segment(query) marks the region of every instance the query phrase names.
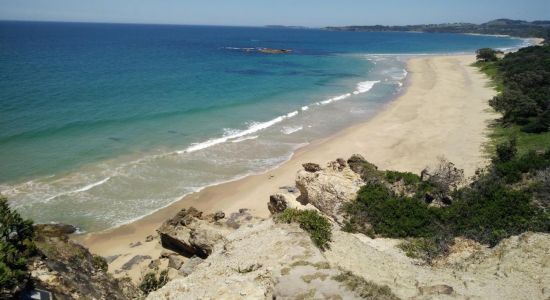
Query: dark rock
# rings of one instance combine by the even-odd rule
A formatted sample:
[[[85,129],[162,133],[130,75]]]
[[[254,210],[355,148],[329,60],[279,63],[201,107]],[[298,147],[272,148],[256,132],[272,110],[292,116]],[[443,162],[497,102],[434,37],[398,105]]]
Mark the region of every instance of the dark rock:
[[[137,247],[142,245],[143,244],[139,241],[135,242],[130,243],[130,248],[132,248]]]
[[[441,202],[445,205],[451,205],[453,201],[452,197],[447,195],[446,195],[441,198]]]
[[[145,240],[146,242],[150,242],[154,240],[154,236],[152,235],[148,235]]]
[[[319,164],[313,163],[304,163],[302,165],[305,171],[313,173],[317,172],[321,170],[321,166],[320,168]]]
[[[271,214],[275,214],[283,212],[287,207],[287,202],[285,196],[281,194],[274,194],[276,195],[271,195],[268,204],[268,210],[269,210]]]
[[[157,231],[159,233],[161,244],[164,248],[174,251],[183,256],[190,257],[194,255],[205,258],[212,252],[213,245],[223,238],[224,231],[220,225],[216,225],[212,223],[214,217],[212,214],[202,219],[202,213],[193,208],[189,208],[181,211],[173,218],[165,222]]]
[[[424,197],[424,200],[427,204],[431,204],[435,199],[435,198],[432,194],[428,193],[426,193]]]
[[[346,161],[344,159],[340,158],[339,158],[335,161],[338,163],[339,167],[339,169],[340,171],[344,169],[347,165]]]
[[[215,213],[214,216],[214,220],[217,221],[218,221],[225,218],[225,213],[221,211],[219,211]]]
[[[45,237],[54,237],[65,238],[67,235],[75,233],[77,231],[77,227],[76,227],[72,225],[60,223],[52,223],[50,224],[38,224],[34,225],[35,229],[39,231],[40,231],[41,235]]]
[[[114,255],[110,256],[104,257],[105,261],[109,264],[114,261],[119,257],[121,256],[119,255]]]
[[[140,263],[145,260],[151,259],[151,256],[147,255],[136,255],[128,261],[122,265],[121,269],[124,270],[128,270],[132,269],[133,266]]]
[[[251,220],[251,216],[249,212],[248,214],[248,209],[239,209],[239,211],[235,213],[231,213],[229,217],[226,222],[227,226],[233,229],[238,229],[241,225],[243,223],[246,221]]]

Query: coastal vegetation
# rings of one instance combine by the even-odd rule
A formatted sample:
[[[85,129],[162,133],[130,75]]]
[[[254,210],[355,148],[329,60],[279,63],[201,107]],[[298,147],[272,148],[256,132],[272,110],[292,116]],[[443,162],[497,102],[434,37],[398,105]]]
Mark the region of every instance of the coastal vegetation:
[[[322,250],[327,249],[332,236],[332,226],[327,219],[316,211],[310,210],[301,210],[288,208],[278,215],[277,214],[276,220],[287,223],[298,223],[302,229],[306,231],[310,236],[315,245]]]
[[[495,81],[500,93],[488,102],[497,112],[503,114],[499,124],[504,127],[516,125],[525,133],[541,133],[550,131],[550,45],[523,48],[516,52],[508,54],[501,59],[487,59],[490,54],[490,50],[484,50],[482,57],[478,56],[479,61],[477,65]]]
[[[88,249],[69,240],[68,234],[72,233],[76,230],[73,226],[62,224],[34,224],[32,220],[22,218],[17,211],[11,209],[5,197],[0,197],[0,299],[29,299],[34,289],[43,289],[51,292],[55,299],[89,298],[94,299],[125,299],[141,297],[141,293],[125,278],[115,279],[107,273],[108,266],[106,260],[99,256],[91,254]]]
[[[465,237],[492,247],[505,238],[528,231],[550,232],[550,141],[548,133],[550,126],[550,46],[526,47],[515,53],[508,54],[501,59],[496,57],[496,52],[485,49],[478,52],[478,66],[492,77],[502,91],[489,103],[504,116],[495,127],[492,137],[496,139],[492,148],[492,157],[490,165],[477,171],[469,184],[465,185],[460,172],[452,164],[442,161],[436,169],[419,175],[386,170],[384,178],[366,182],[359,192],[356,199],[345,206],[346,221],[344,229],[353,232],[361,232],[369,235],[407,239],[400,246],[408,256],[429,261],[444,253],[457,237]],[[397,182],[404,186],[396,190]]]
[[[147,295],[148,294],[159,289],[165,285],[168,281],[168,274],[167,270],[162,270],[158,276],[155,272],[150,272],[145,275],[142,280],[142,281],[139,286],[140,290]]]
[[[27,271],[27,263],[30,258],[36,254],[36,248],[33,241],[34,233],[33,224],[32,220],[24,219],[15,211],[10,208],[6,198],[0,196],[0,297],[7,296],[20,290],[27,280],[28,276]]]

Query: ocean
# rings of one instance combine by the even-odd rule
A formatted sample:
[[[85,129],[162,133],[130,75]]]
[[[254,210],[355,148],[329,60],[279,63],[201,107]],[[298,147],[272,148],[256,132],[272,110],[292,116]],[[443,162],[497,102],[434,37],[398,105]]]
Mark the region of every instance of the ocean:
[[[317,139],[326,137],[354,124],[368,120],[399,94],[406,80],[405,60],[412,55],[471,52],[483,47],[511,49],[525,45],[525,40],[506,37],[466,35],[386,32],[331,32],[326,30],[244,27],[25,22],[0,22],[0,193],[8,197],[12,206],[37,222],[63,222],[75,225],[88,232],[106,229],[138,219],[205,187],[267,170],[287,161],[295,150]],[[289,54],[264,54],[261,48],[292,49]]]

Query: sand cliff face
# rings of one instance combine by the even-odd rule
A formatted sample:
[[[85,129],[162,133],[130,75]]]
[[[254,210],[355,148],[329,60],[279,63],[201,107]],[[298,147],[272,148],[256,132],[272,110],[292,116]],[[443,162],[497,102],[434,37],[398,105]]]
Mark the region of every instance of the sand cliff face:
[[[491,249],[468,240],[458,239],[448,256],[429,265],[408,257],[396,246],[401,240],[380,238],[373,239],[361,234],[352,234],[341,231],[337,221],[339,217],[338,207],[357,192],[359,175],[346,164],[336,161],[323,168],[298,172],[296,184],[302,193],[298,198],[303,205],[297,202],[295,194],[285,193],[277,197],[278,207],[293,207],[301,209],[317,209],[333,221],[333,235],[329,250],[322,251],[315,247],[308,235],[296,225],[276,223],[273,219],[241,218],[239,225],[226,230],[228,221],[214,221],[226,231],[222,238],[216,239],[211,252],[201,263],[185,269],[185,262],[173,280],[159,290],[150,294],[147,299],[370,299],[547,299],[550,294],[550,234],[528,233],[506,239]],[[350,287],[360,285],[361,289]]]

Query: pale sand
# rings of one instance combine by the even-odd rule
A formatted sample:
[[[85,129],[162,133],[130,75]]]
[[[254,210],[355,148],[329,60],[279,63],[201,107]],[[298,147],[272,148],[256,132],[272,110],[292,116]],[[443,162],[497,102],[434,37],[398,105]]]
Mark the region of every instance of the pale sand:
[[[406,91],[381,112],[368,122],[351,127],[329,138],[317,141],[299,150],[290,160],[279,167],[264,174],[251,176],[240,180],[207,188],[136,222],[103,232],[74,238],[88,246],[93,252],[105,257],[125,253],[127,258],[117,260],[110,266],[110,270],[116,270],[126,260],[137,254],[147,254],[156,259],[162,249],[156,241],[144,243],[146,236],[153,234],[162,223],[183,208],[193,206],[207,213],[218,211],[233,212],[241,208],[248,208],[257,216],[268,217],[267,203],[270,195],[276,193],[281,186],[293,185],[294,178],[302,163],[313,162],[324,164],[339,157],[346,158],[357,152],[383,169],[392,169],[419,173],[426,166],[435,164],[438,157],[443,156],[465,170],[465,175],[472,175],[476,169],[487,163],[481,147],[487,141],[486,134],[488,122],[496,117],[488,105],[488,100],[496,93],[489,87],[487,78],[470,65],[475,59],[473,55],[456,56],[434,56],[413,58],[408,61],[409,78]],[[141,240],[142,246],[130,248],[128,244]]]

